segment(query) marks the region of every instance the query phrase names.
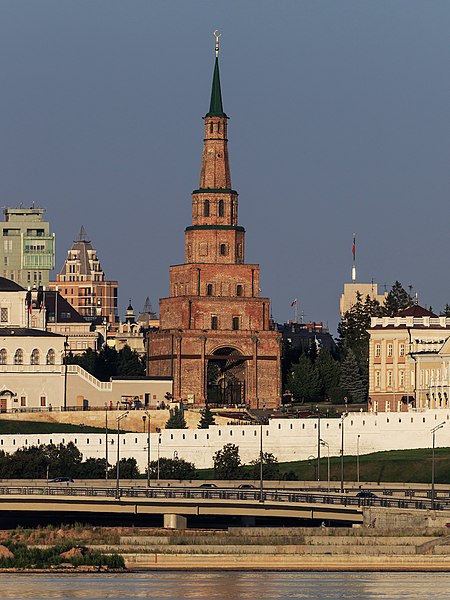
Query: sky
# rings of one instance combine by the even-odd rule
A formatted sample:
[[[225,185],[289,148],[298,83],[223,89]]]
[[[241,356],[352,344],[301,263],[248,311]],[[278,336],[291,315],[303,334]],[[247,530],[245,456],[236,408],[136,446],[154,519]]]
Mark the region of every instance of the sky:
[[[450,135],[450,5],[449,1],[383,0],[226,0],[1,0],[0,5],[0,206],[42,206],[56,236],[58,272],[82,224],[97,251],[108,279],[118,279],[121,317],[130,299],[138,312],[149,295],[154,310],[169,291],[169,265],[184,261],[184,229],[191,223],[191,192],[199,185],[204,115],[208,111],[214,59],[213,29],[220,29],[220,66],[224,110],[230,117],[228,135],[233,188],[239,192],[239,223],[246,228],[246,262],[261,265],[261,294],[271,298],[273,318],[280,323],[295,317],[290,303],[296,298],[305,320],[328,323],[333,333],[339,320],[339,299],[345,282],[350,282],[352,233],[356,234],[357,281],[390,286],[396,279],[419,293],[419,302],[439,312],[450,299],[449,259]]]

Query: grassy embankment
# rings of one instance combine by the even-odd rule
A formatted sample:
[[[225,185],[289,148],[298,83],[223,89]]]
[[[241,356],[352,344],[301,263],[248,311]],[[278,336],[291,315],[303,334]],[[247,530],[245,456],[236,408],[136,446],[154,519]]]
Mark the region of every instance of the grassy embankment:
[[[105,429],[102,428],[84,425],[78,425],[55,422],[42,422],[18,420],[0,420],[0,435],[17,434],[44,434],[67,433],[104,433]]]

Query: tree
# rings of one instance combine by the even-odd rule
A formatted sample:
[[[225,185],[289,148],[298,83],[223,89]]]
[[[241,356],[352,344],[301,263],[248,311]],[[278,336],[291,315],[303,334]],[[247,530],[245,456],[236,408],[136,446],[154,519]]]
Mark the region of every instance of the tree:
[[[135,458],[122,458],[119,462],[119,473],[121,478],[126,479],[136,479],[140,477],[140,472]],[[117,470],[117,463],[109,469],[109,473],[111,477],[115,477]]]
[[[145,376],[145,367],[143,362],[137,352],[132,350],[127,344],[118,352],[117,363],[117,375],[122,376]]]
[[[361,403],[366,400],[367,392],[367,385],[365,379],[361,374],[359,366],[354,353],[351,349],[348,349],[341,366],[341,370],[340,387],[346,391],[350,401],[357,403]]]
[[[413,306],[414,302],[410,294],[405,290],[400,282],[396,281],[393,285],[385,300],[383,307],[383,311],[386,316],[396,316],[401,311],[409,307]]]
[[[271,453],[263,453],[262,459],[263,467],[263,479],[270,480],[280,480],[280,469],[277,458]],[[260,475],[260,457],[250,463],[253,468],[253,479],[259,479]]]
[[[312,363],[306,354],[302,354],[297,364],[293,366],[291,372],[288,376],[287,384],[296,399],[300,399],[303,401],[308,401],[316,399],[320,394],[321,385],[317,368]]]
[[[167,422],[166,421],[165,429],[186,429],[187,425],[185,420],[183,414],[177,406],[171,411],[171,414]]]
[[[241,460],[239,454],[239,447],[233,444],[225,444],[223,448],[215,453],[213,457],[214,469],[214,474],[217,479],[238,479],[240,475]]]
[[[106,458],[88,458],[78,466],[77,477],[87,479],[102,479],[105,477],[106,467]],[[107,466],[110,468],[110,465]]]
[[[336,389],[339,385],[340,375],[340,365],[338,361],[333,358],[329,350],[324,347],[318,354],[315,364],[319,375],[321,387],[321,395],[327,398],[334,399],[333,395]]]
[[[207,403],[205,407],[201,412],[201,417],[200,421],[198,425],[198,429],[208,429],[211,425],[215,425],[215,422],[214,415],[210,408],[208,404]]]
[[[172,479],[183,480],[195,478],[195,465],[183,459],[160,458],[159,463],[159,477],[163,479]],[[158,474],[158,461],[152,461],[150,464],[150,478],[156,478]]]

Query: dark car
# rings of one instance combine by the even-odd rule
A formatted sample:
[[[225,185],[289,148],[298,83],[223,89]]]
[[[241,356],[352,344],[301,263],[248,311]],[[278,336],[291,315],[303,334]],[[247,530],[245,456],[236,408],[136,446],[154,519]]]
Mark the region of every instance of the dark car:
[[[238,487],[238,489],[256,489],[256,487],[254,485],[250,484],[240,484]]]
[[[72,478],[68,477],[56,477],[54,478],[49,480],[48,483],[73,483],[74,481]]]
[[[364,490],[357,493],[356,496],[360,498],[367,498],[372,499],[377,498],[377,495],[374,493],[370,491],[364,491]]]
[[[199,486],[201,488],[217,488],[217,485],[213,483],[204,483]]]

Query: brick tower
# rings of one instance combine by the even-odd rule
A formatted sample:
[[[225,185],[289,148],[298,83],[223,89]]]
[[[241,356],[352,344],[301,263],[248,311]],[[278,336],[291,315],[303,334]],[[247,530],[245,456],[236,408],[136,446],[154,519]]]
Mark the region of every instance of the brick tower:
[[[192,225],[185,229],[185,264],[170,267],[170,298],[160,299],[160,331],[149,333],[147,346],[148,356],[148,374],[152,376],[174,376],[174,397],[201,406],[207,402],[218,405],[244,404],[251,408],[275,407],[281,403],[280,349],[281,339],[270,327],[270,299],[259,297],[259,265],[244,263],[245,229],[238,225],[238,193],[232,189],[228,155],[227,124],[228,118],[223,109],[220,84],[218,56],[218,40],[216,36],[216,55],[209,112],[204,117],[205,133],[199,189],[192,192]]]

